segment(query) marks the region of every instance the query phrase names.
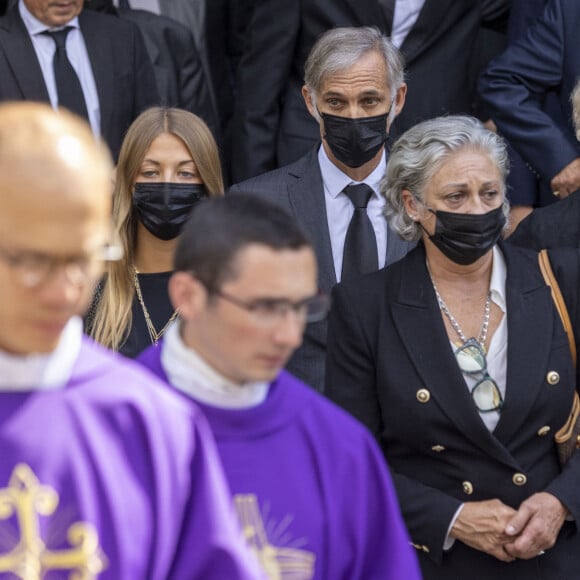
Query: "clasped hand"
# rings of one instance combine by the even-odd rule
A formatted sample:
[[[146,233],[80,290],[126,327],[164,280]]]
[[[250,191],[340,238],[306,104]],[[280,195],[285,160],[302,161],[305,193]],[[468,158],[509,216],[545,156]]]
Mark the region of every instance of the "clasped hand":
[[[544,492],[533,495],[522,503],[517,511],[497,499],[465,503],[451,531],[451,536],[471,547],[489,554],[504,562],[510,562],[516,559],[529,559],[537,556],[543,551],[553,546],[568,511],[554,495]]]

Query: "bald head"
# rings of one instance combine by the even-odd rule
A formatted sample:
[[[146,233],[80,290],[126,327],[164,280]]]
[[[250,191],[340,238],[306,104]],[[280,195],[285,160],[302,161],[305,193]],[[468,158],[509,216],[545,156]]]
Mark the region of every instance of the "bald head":
[[[54,348],[68,319],[75,314],[82,314],[90,298],[92,290],[90,283],[72,283],[67,273],[70,264],[83,264],[108,241],[110,234],[111,179],[112,164],[106,148],[96,141],[88,125],[82,120],[66,112],[56,112],[46,105],[30,103],[0,105],[0,349],[15,353],[46,352]],[[28,264],[50,264],[49,274],[35,288],[27,287],[24,273]]]
[[[96,141],[89,127],[84,121],[65,111],[56,112],[47,105],[23,102],[0,106],[0,167],[1,175],[24,186],[17,195],[40,197],[55,190],[66,197],[92,195],[109,200],[110,194],[111,163],[109,154],[104,145]],[[0,199],[11,192],[5,188]]]

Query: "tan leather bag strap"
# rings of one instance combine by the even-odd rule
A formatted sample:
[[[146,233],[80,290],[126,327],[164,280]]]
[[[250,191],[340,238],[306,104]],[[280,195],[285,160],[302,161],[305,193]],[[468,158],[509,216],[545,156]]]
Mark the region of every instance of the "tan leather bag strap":
[[[550,287],[553,300],[559,314],[568,337],[571,354],[574,366],[576,368],[577,357],[575,341],[573,330],[567,308],[558,283],[554,275],[550,262],[547,250],[543,248],[538,255],[539,265],[546,284]]]

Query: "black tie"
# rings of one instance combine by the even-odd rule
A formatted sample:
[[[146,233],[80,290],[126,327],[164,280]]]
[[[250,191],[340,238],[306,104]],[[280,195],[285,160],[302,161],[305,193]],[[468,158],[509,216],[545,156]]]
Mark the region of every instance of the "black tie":
[[[68,58],[66,50],[66,38],[72,27],[69,26],[57,31],[45,31],[44,33],[52,38],[55,43],[55,52],[53,60],[53,67],[58,97],[58,103],[59,107],[64,107],[88,120],[88,115],[85,101],[81,85],[78,77]]]
[[[374,271],[378,269],[378,256],[375,232],[366,210],[369,201],[373,193],[372,188],[364,183],[348,186],[343,190],[354,206],[354,212],[347,230],[344,247],[341,279]]]
[[[131,7],[129,1],[130,0],[119,0],[118,7],[124,10],[129,10]]]
[[[388,35],[392,37],[392,29],[394,17],[395,6],[396,0],[378,0],[383,12],[385,19],[385,29]]]

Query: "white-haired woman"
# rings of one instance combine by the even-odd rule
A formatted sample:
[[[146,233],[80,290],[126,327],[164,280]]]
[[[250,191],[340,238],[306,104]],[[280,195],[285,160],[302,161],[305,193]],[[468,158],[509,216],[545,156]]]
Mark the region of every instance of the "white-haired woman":
[[[329,325],[327,376],[327,395],[363,421],[379,439],[393,474],[403,512],[427,580],[555,580],[580,577],[579,538],[574,521],[580,519],[580,453],[561,470],[553,436],[569,415],[577,379],[566,334],[540,271],[536,252],[511,247],[500,240],[508,208],[505,196],[507,161],[503,140],[470,117],[455,116],[422,122],[407,132],[393,145],[383,185],[389,223],[404,239],[419,241],[416,249],[387,269],[336,287]],[[573,321],[577,322],[579,254],[575,250],[551,257]]]

